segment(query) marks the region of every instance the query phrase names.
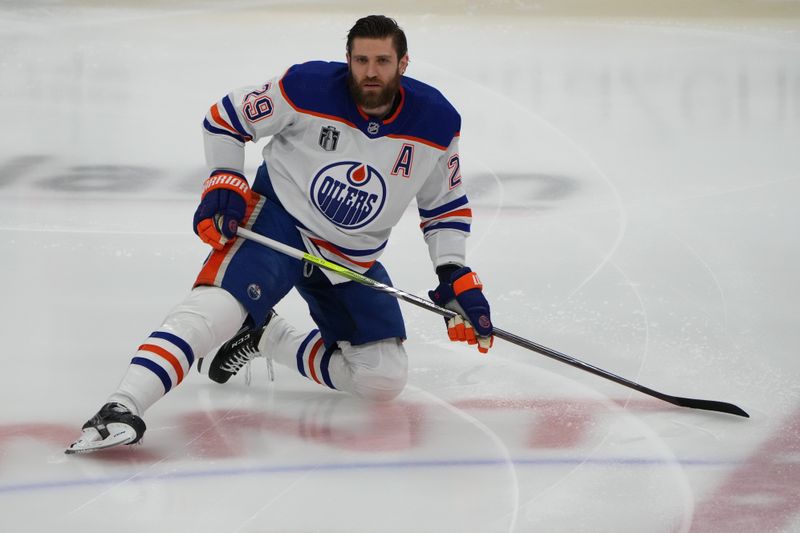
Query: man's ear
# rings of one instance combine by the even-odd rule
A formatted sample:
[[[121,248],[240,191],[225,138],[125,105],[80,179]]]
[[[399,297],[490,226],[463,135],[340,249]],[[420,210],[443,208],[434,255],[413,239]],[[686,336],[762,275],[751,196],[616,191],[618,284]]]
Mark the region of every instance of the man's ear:
[[[403,75],[407,68],[409,62],[409,58],[408,54],[406,54],[400,59],[399,64],[399,68],[401,75],[402,73]]]

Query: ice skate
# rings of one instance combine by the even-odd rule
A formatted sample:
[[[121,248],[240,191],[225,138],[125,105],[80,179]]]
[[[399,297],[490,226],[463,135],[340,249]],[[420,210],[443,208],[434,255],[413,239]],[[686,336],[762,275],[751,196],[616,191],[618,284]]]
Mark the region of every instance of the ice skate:
[[[271,356],[259,350],[259,343],[275,312],[271,311],[264,326],[256,329],[249,328],[240,330],[235,336],[221,346],[215,355],[209,366],[208,373],[209,378],[218,383],[225,383],[253,359],[259,357],[266,357],[270,381],[274,379],[272,360]]]
[[[146,429],[144,421],[138,416],[134,414],[126,407],[119,403],[111,402],[104,405],[97,414],[83,425],[81,436],[65,450],[65,454],[87,453],[124,444],[134,444],[140,441]]]

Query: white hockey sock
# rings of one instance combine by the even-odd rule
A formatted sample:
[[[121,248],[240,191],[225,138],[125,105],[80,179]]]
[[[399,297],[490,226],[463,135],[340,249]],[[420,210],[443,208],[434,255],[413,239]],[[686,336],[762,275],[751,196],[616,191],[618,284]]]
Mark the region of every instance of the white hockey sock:
[[[345,342],[340,342],[341,349],[327,349],[318,330],[305,333],[300,333],[279,316],[274,316],[259,343],[260,352],[271,355],[276,361],[299,372],[303,376],[323,386],[373,400],[388,400],[398,395],[405,385],[407,374],[407,357],[399,339],[390,338],[358,346]]]
[[[140,415],[184,379],[188,373],[196,357],[203,357],[214,347],[234,335],[246,317],[246,312],[234,297],[222,289],[214,287],[198,287],[189,294],[186,299],[169,313],[159,329],[152,333],[139,347],[133,358],[127,371],[116,391],[108,400],[121,403]]]
[[[303,376],[329,388],[336,389],[329,373],[329,365],[331,354],[326,352],[319,330],[315,329],[310,332],[301,333],[280,316],[276,315],[271,320],[259,344],[259,348],[262,353],[269,354],[274,360],[283,365],[296,370]]]

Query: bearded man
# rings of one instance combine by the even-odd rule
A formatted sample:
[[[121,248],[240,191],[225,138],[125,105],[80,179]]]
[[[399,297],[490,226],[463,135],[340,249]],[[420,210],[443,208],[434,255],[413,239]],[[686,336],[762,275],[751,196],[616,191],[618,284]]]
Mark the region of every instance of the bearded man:
[[[195,233],[213,248],[188,295],[137,349],[120,384],[95,416],[84,424],[81,435],[66,452],[81,453],[140,441],[146,427],[142,417],[147,409],[183,380],[195,360],[221,345],[208,367],[209,378],[223,384],[254,357],[263,357],[289,367],[320,386],[353,394],[368,400],[390,400],[402,392],[407,378],[406,332],[397,299],[236,236],[240,226],[347,267],[390,286],[389,273],[378,260],[411,200],[416,200],[422,232],[439,285],[428,294],[437,303],[459,313],[446,323],[450,340],[472,343],[485,354],[493,343],[490,309],[477,276],[466,265],[466,245],[472,214],[463,186],[458,146],[461,116],[437,89],[404,75],[409,64],[406,35],[393,19],[374,14],[358,20],[347,35],[346,63],[315,61],[295,65],[264,83],[233,90],[211,106],[203,123],[206,161],[210,171],[193,222]],[[302,296],[317,327],[310,331],[298,331],[272,309],[294,288]],[[245,145],[268,137],[261,164],[251,186],[244,173]]]

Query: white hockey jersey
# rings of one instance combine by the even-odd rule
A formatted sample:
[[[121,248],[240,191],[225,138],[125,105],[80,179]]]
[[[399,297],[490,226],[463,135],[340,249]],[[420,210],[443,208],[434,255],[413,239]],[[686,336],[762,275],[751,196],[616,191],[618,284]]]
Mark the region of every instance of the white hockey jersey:
[[[273,194],[296,221],[310,252],[364,273],[383,252],[393,229],[412,200],[416,199],[423,232],[434,267],[448,263],[465,264],[465,239],[470,232],[471,210],[462,184],[458,147],[460,116],[438,90],[406,76],[401,79],[401,101],[393,115],[381,121],[361,112],[350,95],[347,84],[348,69],[345,63],[315,61],[293,66],[285,74],[262,85],[234,90],[212,106],[204,120],[205,152],[210,170],[224,169],[244,172],[244,143],[272,136],[262,151],[269,175],[259,174],[251,188],[259,194]]]

